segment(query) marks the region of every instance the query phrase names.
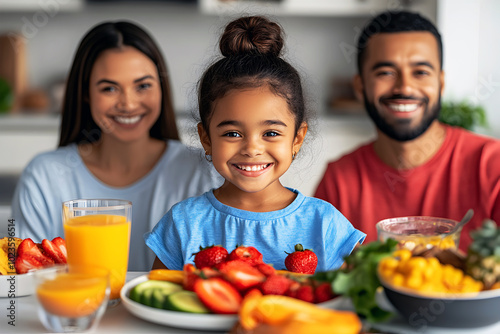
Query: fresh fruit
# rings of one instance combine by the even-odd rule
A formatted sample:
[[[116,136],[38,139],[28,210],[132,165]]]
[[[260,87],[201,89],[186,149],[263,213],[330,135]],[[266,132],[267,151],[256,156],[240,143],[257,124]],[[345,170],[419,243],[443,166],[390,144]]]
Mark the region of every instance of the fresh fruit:
[[[158,306],[162,307],[165,301],[165,297],[174,292],[182,290],[182,287],[178,284],[173,283],[165,281],[153,280],[148,280],[137,285],[131,290],[129,295],[130,299],[148,306],[154,307],[158,307]]]
[[[318,259],[316,255],[312,250],[308,249],[304,249],[301,244],[295,244],[295,250],[293,253],[289,253],[285,259],[285,265],[288,270],[294,272],[308,274],[314,274],[318,263]]]
[[[262,282],[266,279],[265,275],[261,273],[258,269],[249,264],[249,263],[242,260],[233,260],[219,264],[217,268],[226,280],[230,282],[240,291],[242,291],[255,286]]]
[[[316,303],[320,303],[325,302],[334,298],[335,296],[332,290],[331,283],[326,282],[319,284],[314,290],[314,302]]]
[[[297,289],[295,298],[304,301],[311,303],[315,302],[314,301],[314,291],[312,286],[308,285],[302,285]]]
[[[483,282],[485,289],[490,289],[495,283],[500,282],[500,229],[493,220],[485,220],[481,228],[470,233],[473,240],[468,249],[466,260],[466,272],[474,278]]]
[[[200,269],[208,267],[209,268],[215,267],[218,264],[225,261],[228,255],[228,251],[224,247],[220,246],[212,246],[214,245],[204,248],[200,246],[200,251],[192,255],[195,255],[194,261],[196,268]]]
[[[67,257],[67,253],[66,244],[64,239],[60,237],[57,237],[53,239],[52,242],[59,250],[63,255],[66,259]]]
[[[457,293],[478,292],[482,290],[483,284],[479,281],[474,280],[471,276],[465,275],[463,271],[448,264],[446,265],[441,264],[437,258],[433,257],[426,258],[417,256],[412,256],[410,251],[406,249],[402,249],[395,252],[393,256],[380,260],[378,267],[378,273],[383,280],[395,286],[408,288],[413,290],[422,294],[449,293]]]
[[[151,280],[161,280],[179,284],[183,284],[184,278],[184,272],[180,270],[158,269],[154,269],[149,272],[148,278]]]
[[[195,282],[194,286],[194,290],[203,304],[215,313],[222,314],[235,314],[238,312],[242,299],[241,295],[239,293],[230,283],[219,277],[213,277],[208,279],[200,279]]]
[[[165,309],[176,311],[194,313],[210,313],[210,311],[200,300],[196,293],[191,291],[182,290],[173,293],[167,296],[165,302]]]
[[[27,273],[30,269],[37,269],[45,266],[49,266],[55,264],[54,260],[42,253],[39,247],[34,243],[32,239],[29,238],[25,239],[19,244],[17,257],[15,262],[15,266],[17,274],[23,274]]]
[[[263,296],[256,291],[254,291],[246,296],[241,306],[239,313],[239,324],[244,331],[253,332],[258,326],[263,325],[271,326],[268,330],[269,333],[325,333],[348,334],[356,334],[360,333],[362,325],[360,320],[354,312],[340,311],[321,308],[315,305],[299,300],[283,296],[267,295]],[[235,332],[240,332],[241,328],[237,328]]]
[[[261,283],[260,288],[263,294],[284,295],[289,288],[293,281],[285,276],[277,275],[273,275],[268,277],[265,281]]]
[[[54,242],[47,239],[43,239],[41,245],[43,250],[45,254],[51,258],[56,264],[64,264],[67,262],[65,254],[61,248],[61,244],[57,245]],[[63,248],[65,251],[65,242]],[[64,241],[62,238],[58,238],[60,239]]]
[[[260,263],[255,266],[259,271],[267,277],[271,276],[276,274],[277,272],[274,268],[274,267],[268,264],[264,263]]]
[[[184,272],[183,281],[183,288],[186,290],[190,291],[194,291],[194,286],[195,282],[199,279],[199,270],[197,270],[193,264],[185,264],[183,268],[183,274]]]
[[[263,256],[255,247],[249,246],[237,246],[228,256],[227,260],[242,260],[254,266],[260,263],[263,263]]]

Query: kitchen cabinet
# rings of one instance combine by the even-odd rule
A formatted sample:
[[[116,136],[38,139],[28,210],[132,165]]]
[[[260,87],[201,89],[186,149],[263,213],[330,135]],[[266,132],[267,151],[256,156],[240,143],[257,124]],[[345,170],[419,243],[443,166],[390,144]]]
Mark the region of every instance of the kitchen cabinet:
[[[295,15],[340,16],[366,16],[383,10],[395,11],[405,9],[413,9],[413,7],[422,5],[423,0],[199,0],[200,7],[203,12],[209,14],[228,14],[240,12],[247,12],[280,15]]]
[[[48,14],[51,17],[55,15],[58,11],[72,11],[81,9],[83,6],[83,0],[0,0],[0,12],[17,11],[39,12]]]

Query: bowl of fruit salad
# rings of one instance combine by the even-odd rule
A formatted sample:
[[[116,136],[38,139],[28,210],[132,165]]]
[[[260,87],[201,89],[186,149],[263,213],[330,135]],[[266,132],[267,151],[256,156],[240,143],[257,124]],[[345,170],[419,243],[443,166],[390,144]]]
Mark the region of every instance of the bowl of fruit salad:
[[[470,328],[487,326],[500,321],[500,256],[495,253],[500,247],[500,230],[493,221],[486,221],[481,228],[471,232],[472,241],[465,254],[460,251],[452,249],[442,249],[435,247],[426,252],[411,251],[405,248],[398,249],[390,256],[383,259],[378,263],[377,274],[388,300],[410,325],[423,331],[429,326],[456,328]]]
[[[459,221],[443,218],[424,216],[409,216],[405,217],[399,217],[386,219],[379,221],[376,225],[378,239],[383,242],[389,238],[394,239],[399,242],[399,246],[412,250],[416,247],[420,246],[425,248],[438,247],[442,249],[453,248],[458,248],[461,230],[461,227],[454,231],[454,227],[458,224]]]

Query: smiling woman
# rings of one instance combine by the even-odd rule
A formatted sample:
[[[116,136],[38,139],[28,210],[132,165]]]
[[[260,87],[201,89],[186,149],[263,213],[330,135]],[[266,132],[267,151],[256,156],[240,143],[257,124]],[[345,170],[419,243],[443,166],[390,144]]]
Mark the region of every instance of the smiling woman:
[[[201,151],[189,148],[180,143],[174,114],[167,68],[160,51],[153,39],[140,27],[130,22],[106,22],[93,27],[83,38],[76,53],[68,79],[63,106],[59,149],[41,154],[34,158],[23,172],[14,195],[12,207],[19,235],[37,240],[48,239],[63,235],[61,212],[61,203],[68,200],[98,198],[125,199],[133,203],[129,263],[129,270],[146,270],[151,267],[154,255],[145,245],[142,238],[172,205],[188,197],[199,195],[221,183],[213,168],[202,157]]]

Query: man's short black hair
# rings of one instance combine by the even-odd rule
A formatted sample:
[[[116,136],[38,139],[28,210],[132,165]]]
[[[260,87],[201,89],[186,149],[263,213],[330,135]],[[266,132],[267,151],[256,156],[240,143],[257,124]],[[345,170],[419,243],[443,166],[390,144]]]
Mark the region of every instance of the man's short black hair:
[[[405,11],[392,12],[386,11],[373,18],[364,28],[359,38],[357,48],[358,49],[357,58],[358,73],[362,74],[362,63],[364,60],[365,53],[368,42],[371,37],[379,33],[392,33],[405,32],[426,31],[433,34],[437,41],[440,60],[440,68],[443,69],[443,52],[441,36],[433,23],[419,14],[411,12]]]

